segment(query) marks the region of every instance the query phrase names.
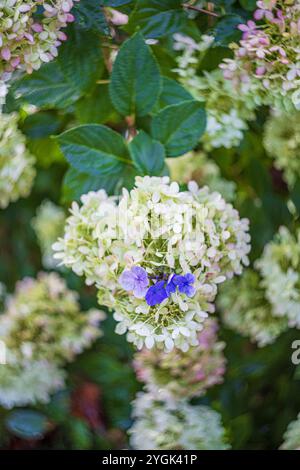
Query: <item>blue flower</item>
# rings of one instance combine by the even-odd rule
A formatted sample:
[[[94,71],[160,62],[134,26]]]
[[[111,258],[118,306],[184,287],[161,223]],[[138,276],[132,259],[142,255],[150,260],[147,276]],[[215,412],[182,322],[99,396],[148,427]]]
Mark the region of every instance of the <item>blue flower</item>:
[[[169,297],[173,292],[174,294],[176,291],[177,286],[173,281],[176,276],[174,273],[169,279],[169,280],[166,287],[166,291]]]
[[[146,294],[145,299],[147,303],[149,306],[153,306],[159,304],[165,300],[167,297],[168,299],[168,294],[165,287],[165,281],[163,280],[158,282],[154,285],[149,288]]]
[[[192,297],[195,293],[195,287],[192,285],[195,281],[195,277],[191,273],[187,273],[187,274],[183,276],[181,275],[174,275],[170,280],[167,286],[167,292],[173,293],[176,289],[177,286],[179,291],[181,293],[185,293],[188,297]]]
[[[127,291],[132,291],[134,296],[138,298],[143,298],[147,291],[149,283],[147,272],[142,268],[138,266],[134,266],[129,270],[124,270],[119,278],[119,282],[123,289]]]

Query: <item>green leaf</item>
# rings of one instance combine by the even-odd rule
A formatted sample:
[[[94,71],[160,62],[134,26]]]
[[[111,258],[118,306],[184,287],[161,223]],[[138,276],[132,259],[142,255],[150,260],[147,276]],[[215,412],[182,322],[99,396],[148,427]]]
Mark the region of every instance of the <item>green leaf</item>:
[[[61,66],[63,72],[67,79],[75,84],[76,88],[83,92],[87,91],[94,85],[95,81],[101,77],[104,65],[103,63],[99,35],[91,31],[86,31],[78,30],[74,28],[70,28],[68,31],[68,39],[60,49],[58,60]]]
[[[116,7],[124,5],[129,3],[133,0],[102,0],[104,6],[112,7]]]
[[[300,215],[300,180],[299,177],[296,181],[290,194],[291,199],[293,202],[296,208],[298,215]]]
[[[43,65],[40,69],[29,76],[22,77],[13,87],[16,94],[19,95],[21,100],[26,101],[39,107],[60,108],[65,108],[79,99],[94,83],[101,74],[103,65],[101,51],[98,36],[92,32],[78,31],[70,30],[69,39],[61,48],[57,60],[48,64]]]
[[[77,450],[82,450],[91,449],[93,441],[93,436],[92,432],[90,428],[86,422],[78,418],[71,416],[67,423],[70,438],[72,443],[72,447]]]
[[[38,166],[44,168],[48,168],[54,163],[59,163],[63,165],[66,163],[57,141],[49,137],[43,137],[38,139],[32,138],[27,138],[27,144],[28,148],[32,154],[36,157],[36,161]]]
[[[164,108],[169,105],[178,104],[185,101],[193,100],[193,96],[181,85],[175,80],[167,77],[163,77],[162,88],[161,95],[160,93],[159,99],[155,107],[156,112],[157,111]]]
[[[159,142],[154,140],[147,134],[143,131],[140,131],[138,135],[130,142],[129,147],[130,153],[133,161],[140,174],[143,175],[157,176],[162,174],[164,170],[165,166],[165,150],[163,145]]]
[[[75,200],[79,200],[80,196],[90,191],[95,191],[103,188],[109,195],[120,194],[122,187],[126,187],[128,189],[132,189],[134,182],[134,178],[136,174],[133,167],[125,166],[121,174],[114,174],[105,176],[99,175],[93,175],[82,173],[71,167],[66,173],[64,179],[62,193],[62,199],[63,203],[69,203]]]
[[[89,125],[82,125],[60,134],[57,138],[63,153],[70,164],[79,171],[94,175],[107,175],[121,172],[126,164],[132,164],[126,143],[120,134],[103,125],[91,124]]]
[[[41,138],[52,134],[58,132],[61,126],[61,122],[56,114],[51,111],[41,111],[33,114],[29,114],[25,119],[22,125],[22,132],[27,136],[34,139]]]
[[[242,7],[249,11],[253,11],[256,7],[256,0],[239,0]]]
[[[226,15],[219,20],[215,28],[215,43],[222,46],[227,46],[231,42],[240,40],[241,32],[236,28],[239,24],[243,23],[243,19],[238,15],[234,14]]]
[[[106,34],[104,35],[109,35],[110,33],[109,27],[99,0],[86,0],[76,3],[73,8],[72,13],[75,18],[75,22],[77,27],[87,30],[97,31]]]
[[[170,35],[182,29],[187,21],[187,15],[183,9],[181,0],[140,0],[136,2],[136,7],[130,17],[129,23],[126,29],[132,32],[138,27],[146,38],[158,38],[164,36]]]
[[[47,431],[48,427],[48,421],[46,416],[36,411],[23,409],[25,410],[17,410],[10,412],[5,421],[7,429],[14,435],[23,439],[38,439],[42,438]]]
[[[113,67],[110,85],[110,93],[112,101],[116,109],[122,114],[126,116],[135,114],[142,116],[150,112],[157,100],[161,89],[161,80],[159,68],[156,60],[150,48],[145,43],[144,39],[140,33],[136,33],[133,37],[127,40],[120,49]]]
[[[153,119],[151,126],[151,133],[154,139],[158,140],[165,145],[167,156],[174,157],[179,156],[194,148],[197,144],[206,127],[206,117],[204,108],[202,103],[193,100],[174,105],[170,105],[159,112]]]
[[[101,84],[96,87],[91,95],[85,96],[79,100],[76,104],[75,111],[76,116],[80,124],[85,124],[94,123],[101,124],[109,121],[114,120],[119,116],[114,108],[110,98],[108,86],[107,84]]]
[[[39,107],[47,107],[52,108],[56,107],[60,108],[64,108],[68,106],[78,99],[82,94],[79,88],[78,90],[73,82],[66,77],[63,72],[59,63],[57,61],[45,65],[38,71],[33,73],[31,76],[26,76],[16,83],[15,90],[22,100],[26,101]]]

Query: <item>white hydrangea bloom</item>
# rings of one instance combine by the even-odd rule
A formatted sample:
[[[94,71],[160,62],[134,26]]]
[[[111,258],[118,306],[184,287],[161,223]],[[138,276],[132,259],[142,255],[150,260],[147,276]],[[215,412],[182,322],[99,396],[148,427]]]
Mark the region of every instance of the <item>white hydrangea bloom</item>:
[[[203,35],[201,40],[198,44],[191,38],[178,34],[174,34],[174,49],[183,52],[176,58],[178,66],[175,70],[186,89],[197,99],[205,102],[205,106],[207,114],[207,124],[205,132],[201,139],[205,150],[209,150],[220,147],[231,148],[239,145],[243,138],[244,132],[248,127],[247,121],[255,118],[254,110],[256,106],[253,99],[246,98],[237,92],[232,83],[225,79],[221,71],[217,70],[210,72],[204,71],[201,77],[198,73],[198,67],[214,40],[212,36]]]
[[[31,404],[48,402],[52,393],[64,387],[65,379],[65,373],[63,369],[58,367],[54,364],[46,360],[41,361],[27,361],[21,364],[12,364],[8,363],[0,366],[0,405],[9,409],[18,406],[23,406]]]
[[[266,298],[266,293],[261,284],[261,278],[257,272],[248,268],[240,278],[235,278],[222,286],[218,299],[218,305],[222,313],[224,323],[230,328],[245,336],[249,337],[251,341],[255,342],[259,347],[263,347],[275,341],[278,336],[288,329],[288,322],[286,317],[279,317],[274,315],[272,307]]]
[[[260,271],[262,278],[262,285],[265,289],[266,293],[266,297],[272,306],[274,316],[287,317],[290,326],[300,328],[300,230],[298,229],[295,236],[285,227],[282,226],[274,240],[266,245],[261,259],[256,262],[256,268]]]
[[[35,175],[34,163],[35,161],[34,157],[30,154],[26,148],[24,135],[19,130],[17,126],[17,114],[11,114],[8,115],[0,113],[0,208],[6,208],[11,201],[15,201],[21,197],[27,197],[30,193]]]
[[[144,345],[150,349],[155,343],[169,351],[175,346],[183,350],[197,344],[197,331],[201,331],[203,321],[208,314],[214,310],[213,302],[219,284],[235,274],[241,274],[243,265],[248,264],[249,241],[248,220],[239,218],[238,212],[216,192],[210,193],[207,187],[199,189],[195,182],[189,183],[189,190],[180,192],[177,182],[170,183],[168,177],[136,177],[135,187],[130,193],[124,189],[119,201],[112,197],[108,197],[104,191],[91,192],[81,197],[82,207],[73,202],[70,216],[67,220],[64,237],[53,246],[58,252],[55,256],[79,275],[85,275],[87,284],[95,284],[98,289],[99,303],[115,310],[115,318],[119,323],[116,330],[120,334],[128,332],[127,339],[141,349]],[[134,295],[123,288],[120,282],[120,275],[135,268],[141,269],[147,278],[148,285],[152,287],[159,278],[162,283],[174,275],[192,274],[194,295],[187,295],[176,290],[157,304],[150,305],[143,296]]]
[[[218,413],[206,406],[192,406],[185,400],[174,401],[170,399],[164,400],[160,397],[149,392],[140,392],[133,403],[133,415],[135,422],[129,431],[130,437],[130,443],[133,448],[137,450],[224,450],[230,448],[226,442],[224,429],[221,422],[221,417]]]
[[[64,385],[64,375],[63,367],[65,363],[73,360],[75,356],[91,345],[102,334],[98,324],[104,317],[104,313],[98,310],[92,309],[87,312],[81,312],[76,292],[70,291],[63,280],[55,273],[41,273],[37,280],[27,277],[17,284],[16,292],[12,296],[7,296],[4,312],[0,317],[0,338],[6,346],[6,364],[0,366],[0,404],[5,407],[24,405],[40,401],[44,402],[48,400],[51,393]]]
[[[37,237],[42,253],[42,262],[44,267],[50,269],[57,267],[57,260],[54,259],[52,245],[63,233],[65,218],[65,213],[63,209],[52,202],[45,199],[36,211],[36,216],[32,221],[32,225]]]
[[[209,158],[203,151],[192,151],[180,157],[172,158],[167,158],[166,162],[170,172],[171,179],[180,183],[187,183],[192,180],[196,181],[199,186],[208,186],[210,190],[219,192],[226,201],[230,202],[234,200],[236,195],[236,184],[232,181],[227,180],[222,177],[220,169],[213,159]]]
[[[300,414],[299,414],[296,420],[293,421],[289,424],[287,429],[283,437],[284,441],[280,448],[282,450],[300,450]]]

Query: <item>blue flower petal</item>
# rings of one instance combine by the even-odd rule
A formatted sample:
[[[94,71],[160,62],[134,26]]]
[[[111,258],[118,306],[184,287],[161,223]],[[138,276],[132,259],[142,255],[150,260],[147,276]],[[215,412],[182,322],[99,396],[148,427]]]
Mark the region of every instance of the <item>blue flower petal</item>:
[[[165,288],[165,281],[160,281],[154,285],[149,288],[146,294],[145,299],[147,303],[149,306],[153,306],[162,303],[167,297],[168,299],[168,294]]]

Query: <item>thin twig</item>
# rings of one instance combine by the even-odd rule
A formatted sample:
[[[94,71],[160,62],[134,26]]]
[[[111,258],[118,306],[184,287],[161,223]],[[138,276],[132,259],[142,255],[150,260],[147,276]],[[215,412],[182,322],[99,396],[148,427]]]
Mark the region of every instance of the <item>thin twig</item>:
[[[193,10],[199,12],[212,16],[216,17],[220,17],[219,16],[217,13],[194,6],[187,4],[183,4],[183,7],[187,9]]]

